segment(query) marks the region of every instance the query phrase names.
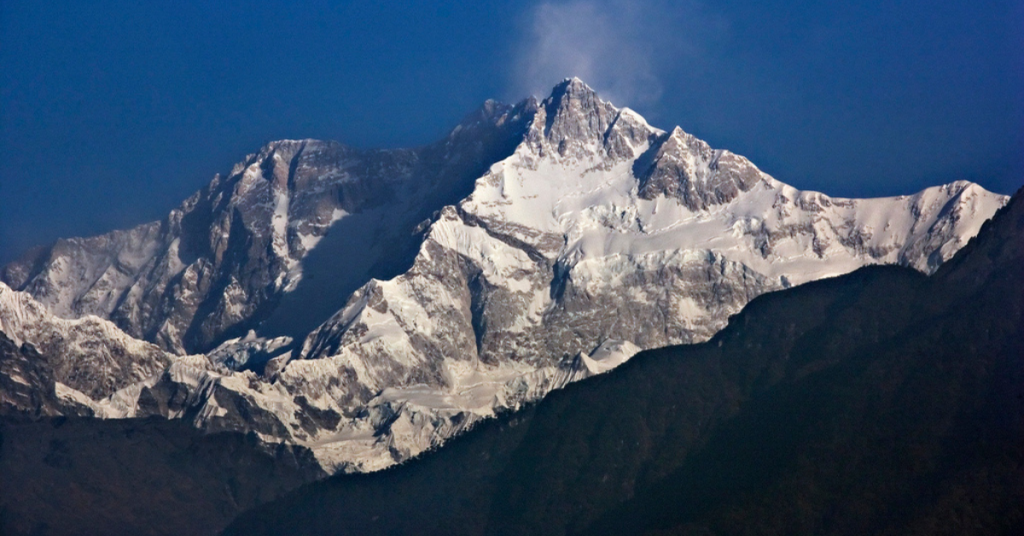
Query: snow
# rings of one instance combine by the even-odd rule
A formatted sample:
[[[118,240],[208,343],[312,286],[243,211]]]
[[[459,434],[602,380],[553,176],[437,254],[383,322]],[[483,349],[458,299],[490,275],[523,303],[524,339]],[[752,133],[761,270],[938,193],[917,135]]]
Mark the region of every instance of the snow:
[[[588,371],[592,374],[601,374],[609,371],[624,363],[636,354],[642,349],[629,341],[617,341],[613,340],[602,343],[593,353],[589,355],[581,352],[581,357]]]
[[[457,210],[448,206],[430,229],[425,242],[466,260],[479,269],[487,282],[524,297],[511,323],[501,325],[509,333],[527,333],[540,327],[551,301],[549,287],[537,284],[547,266],[566,266],[574,283],[592,295],[622,290],[632,274],[719,264],[723,270],[761,274],[778,288],[850,272],[869,263],[904,263],[926,272],[935,269],[926,259],[932,246],[948,258],[1006,199],[965,184],[932,188],[912,196],[860,200],[834,199],[820,193],[799,191],[763,173],[754,187],[726,203],[695,212],[673,198],[640,199],[632,159],[605,165],[600,150],[593,148],[593,157],[574,160],[541,157],[524,143],[510,158],[492,165]],[[461,308],[456,292],[424,277],[402,278],[365,285],[363,299],[350,305],[324,326],[359,326],[360,337],[345,341],[334,355],[317,355],[307,339],[302,355],[331,363],[329,373],[346,368],[354,372],[361,384],[380,392],[366,407],[398,407],[401,426],[391,425],[387,443],[407,450],[411,455],[435,442],[453,414],[485,418],[577,380],[615,368],[643,348],[634,341],[609,340],[588,352],[579,352],[580,369],[531,365],[509,359],[493,366],[443,355],[444,384],[404,383],[392,377],[392,369],[372,356],[386,356],[398,366],[416,369],[426,363],[411,337],[450,337],[430,311]],[[325,463],[375,468],[381,444],[370,442],[362,425],[352,423],[351,433],[334,436],[338,442],[355,441],[359,446],[339,447],[330,441],[317,443],[314,452]],[[685,281],[668,300],[669,311],[684,325],[705,330],[712,306],[688,296]],[[969,206],[972,216],[937,234],[934,225],[943,218],[949,204]],[[444,261],[424,245],[415,264],[425,268]],[[312,372],[306,362],[291,362],[285,374],[295,379]],[[527,244],[549,261],[542,267],[519,246],[510,245],[509,238]],[[648,289],[629,288],[631,299],[638,303],[654,303]],[[379,311],[367,306],[366,294],[380,291],[385,308]],[[672,134],[678,144],[688,143],[686,134],[676,128]],[[635,112],[627,111],[636,124],[647,125]],[[939,241],[916,252],[909,250],[928,241]],[[461,217],[462,212],[478,218],[484,226]],[[760,239],[769,240],[770,251],[757,247]],[[634,148],[637,155],[648,149],[645,144]],[[714,151],[713,160],[721,159],[726,152]]]
[[[119,298],[141,290],[139,273],[154,262],[162,243],[154,237],[157,227],[135,230],[78,258],[57,257],[48,268],[51,287],[39,292],[39,301],[0,285],[0,329],[17,340],[37,343],[53,332],[67,340],[68,358],[93,363],[89,350],[98,339],[147,357],[127,363],[103,362],[101,373],[127,377],[112,394],[95,400],[74,386],[58,383],[58,396],[93,407],[99,417],[135,417],[141,390],[169,380],[187,391],[189,410],[170,413],[169,419],[192,415],[199,427],[229,416],[211,392],[218,386],[275,415],[288,430],[290,440],[308,446],[326,470],[375,471],[437,445],[501,410],[515,409],[569,383],[612,370],[644,349],[706,338],[743,304],[710,302],[701,292],[701,274],[767,282],[761,287],[742,287],[741,291],[763,292],[851,271],[872,263],[900,263],[928,273],[956,252],[1007,199],[962,181],[905,196],[851,200],[796,189],[758,171],[753,187],[725,202],[695,211],[673,197],[641,198],[633,164],[667,133],[651,126],[638,113],[623,107],[615,116],[613,129],[631,129],[643,135],[623,139],[613,156],[598,137],[581,139],[565,157],[544,138],[543,125],[536,123],[511,156],[489,166],[468,197],[434,215],[411,270],[386,282],[368,277],[387,250],[381,242],[396,236],[395,218],[412,210],[425,194],[402,167],[396,170],[395,199],[385,205],[349,213],[336,206],[331,188],[351,180],[346,161],[335,164],[300,191],[291,190],[279,173],[264,177],[262,156],[237,167],[231,208],[248,203],[251,232],[271,239],[272,253],[285,262],[285,270],[271,274],[282,293],[277,307],[255,332],[225,342],[207,356],[171,356],[90,314],[109,315]],[[660,337],[623,331],[566,335],[567,340],[532,340],[567,326],[549,326],[559,303],[552,284],[555,271],[598,305],[603,298],[654,311],[682,327]],[[501,309],[486,321],[490,332],[514,338],[517,355],[480,356],[469,280],[489,285]],[[710,161],[697,159],[690,145],[702,143],[676,127],[657,153],[693,173],[706,172],[721,159],[742,158],[714,149]],[[317,408],[345,415],[334,429],[307,430],[298,422],[299,396]],[[195,265],[185,266],[178,254],[179,238],[168,241],[165,273],[194,284],[206,275]],[[232,280],[223,295],[224,320],[243,320],[249,312],[243,282]],[[275,374],[267,378],[236,370],[255,352],[275,355]],[[180,341],[178,326],[165,322],[158,333]],[[275,150],[289,142],[268,145],[275,167],[288,165]],[[562,322],[584,322],[593,311],[579,310]],[[549,356],[543,341],[568,352]],[[370,393],[354,407],[353,393]],[[260,434],[263,440],[276,443],[284,438]]]
[[[97,404],[86,395],[60,382],[55,382],[55,393],[58,399],[71,401],[78,404],[88,407],[93,407]]]
[[[316,247],[322,239],[324,235],[310,234],[305,234],[299,233],[298,235],[304,251],[308,253]],[[339,208],[334,208],[326,227],[329,227],[344,217],[349,215],[349,213]]]

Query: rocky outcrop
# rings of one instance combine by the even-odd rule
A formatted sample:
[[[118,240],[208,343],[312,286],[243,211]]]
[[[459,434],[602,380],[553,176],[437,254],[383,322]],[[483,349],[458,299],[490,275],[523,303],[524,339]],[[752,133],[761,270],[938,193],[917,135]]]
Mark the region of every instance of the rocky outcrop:
[[[8,352],[11,357],[20,354],[22,359],[30,363],[40,360],[45,360],[46,380],[38,386],[45,391],[52,389],[56,381],[64,391],[82,398],[98,401],[110,396],[120,389],[134,385],[159,373],[172,363],[174,356],[149,343],[135,339],[118,329],[112,322],[93,316],[70,320],[54,316],[46,308],[27,293],[14,291],[0,282],[0,332],[5,333],[12,346],[21,350]]]
[[[58,397],[53,372],[45,356],[40,355],[32,345],[25,343],[19,344],[0,331],[0,415],[22,415],[36,418],[80,413],[86,415],[93,414],[88,408],[65,403]]]
[[[651,148],[637,159],[633,170],[639,182],[639,196],[650,201],[660,196],[675,198],[691,211],[706,210],[713,206],[730,202],[742,193],[751,190],[761,179],[761,172],[747,160],[724,150],[714,150],[705,142],[700,140],[676,127],[670,134],[661,136]]]

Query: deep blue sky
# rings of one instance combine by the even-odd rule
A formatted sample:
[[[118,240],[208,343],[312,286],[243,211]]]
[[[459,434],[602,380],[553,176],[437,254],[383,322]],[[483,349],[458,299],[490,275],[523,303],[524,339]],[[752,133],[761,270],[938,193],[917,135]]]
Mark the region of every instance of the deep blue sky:
[[[0,262],[11,260],[27,247],[63,236],[94,234],[159,218],[199,187],[268,140],[284,138],[330,138],[361,147],[412,146],[432,142],[488,97],[509,101],[541,93],[565,76],[578,75],[619,105],[631,106],[663,129],[678,125],[712,143],[749,157],[764,170],[797,187],[848,197],[908,193],[932,184],[965,178],[1006,194],[1024,184],[1024,8],[1019,1],[866,0],[828,5],[810,1],[734,0],[711,3],[662,1],[518,2],[389,3],[383,8],[364,2],[103,2],[50,2],[2,0],[0,12]]]

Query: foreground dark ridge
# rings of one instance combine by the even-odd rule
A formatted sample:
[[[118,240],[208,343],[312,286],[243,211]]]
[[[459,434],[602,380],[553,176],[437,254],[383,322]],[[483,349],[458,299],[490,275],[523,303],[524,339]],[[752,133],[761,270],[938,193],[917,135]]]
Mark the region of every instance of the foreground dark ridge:
[[[535,407],[504,420],[490,422],[425,458],[378,474],[339,476],[303,488],[234,522],[226,534],[797,534],[1024,534],[1024,213],[1024,196],[1019,192],[973,242],[931,278],[897,267],[876,267],[757,298],[709,343],[644,352],[612,373],[557,391]]]
[[[288,446],[268,447],[251,434],[223,433],[204,435],[185,422],[160,418],[112,420],[61,417],[36,420],[6,416],[0,423],[0,535],[66,535],[120,534],[143,535],[197,535],[217,533],[241,511],[259,505],[301,485],[325,476],[305,448]]]

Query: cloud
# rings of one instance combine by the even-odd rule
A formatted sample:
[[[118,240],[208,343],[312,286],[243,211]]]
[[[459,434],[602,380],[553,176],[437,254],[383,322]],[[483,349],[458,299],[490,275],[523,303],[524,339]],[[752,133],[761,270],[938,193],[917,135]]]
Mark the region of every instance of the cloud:
[[[722,25],[718,20],[705,14],[698,4],[687,2],[599,0],[538,3],[528,14],[516,51],[516,63],[509,86],[516,99],[528,94],[546,96],[554,84],[567,77],[578,76],[607,98],[620,105],[635,106],[657,102],[664,89],[664,80],[687,65],[700,60],[708,34]]]

